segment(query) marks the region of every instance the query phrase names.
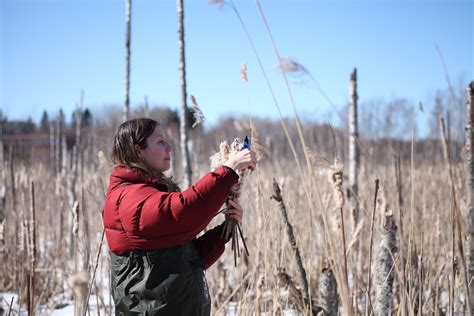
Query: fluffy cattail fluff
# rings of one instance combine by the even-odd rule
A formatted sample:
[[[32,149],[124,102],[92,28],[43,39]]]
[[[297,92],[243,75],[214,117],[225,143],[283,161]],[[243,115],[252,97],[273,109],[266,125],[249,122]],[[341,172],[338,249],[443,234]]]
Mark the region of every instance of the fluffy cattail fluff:
[[[222,142],[219,147],[220,147],[219,153],[216,153],[210,157],[211,169],[213,170],[222,165],[228,160],[230,154],[240,151],[241,143],[239,138],[235,138],[229,147],[226,141]],[[248,173],[248,169],[244,170],[238,170],[239,178],[239,182],[232,187],[229,196],[231,199],[240,197],[240,193],[245,177]]]
[[[243,83],[246,84],[248,82],[247,71],[247,66],[245,62],[244,61],[241,65],[241,78]]]
[[[394,276],[393,259],[396,248],[396,232],[397,228],[391,211],[385,208],[385,212],[382,215],[382,223],[380,240],[378,252],[376,258],[374,273],[375,275],[375,285],[377,301],[375,303],[375,315],[391,315],[392,303],[393,297],[392,291]]]
[[[77,236],[79,231],[79,205],[78,201],[75,201],[73,207],[73,234]]]
[[[68,284],[73,294],[75,299],[80,302],[84,302],[85,298],[87,297],[88,289],[88,273],[85,271],[83,271],[71,276],[68,280]]]
[[[106,157],[103,151],[100,151],[98,152],[99,168],[106,168],[104,169],[108,170],[108,162]]]
[[[327,263],[324,263],[321,271],[319,283],[320,300],[320,304],[322,309],[322,315],[338,315],[339,298],[337,291],[337,284],[336,279],[332,271]]]
[[[195,121],[192,126],[192,128],[194,128],[199,125],[200,125],[205,122],[205,117],[197,103],[196,98],[192,95],[191,94],[190,99],[192,104],[191,109]]]
[[[287,274],[285,268],[278,268],[276,277],[277,279],[277,287],[289,290],[288,291],[288,296],[289,300],[293,302],[297,307],[300,311],[304,311],[304,307],[303,298],[301,291],[297,288],[292,279],[290,275]]]
[[[328,179],[332,187],[337,209],[343,208],[344,204],[344,195],[342,187],[343,181],[343,177],[342,166],[336,157],[334,164],[328,167],[327,171]]]

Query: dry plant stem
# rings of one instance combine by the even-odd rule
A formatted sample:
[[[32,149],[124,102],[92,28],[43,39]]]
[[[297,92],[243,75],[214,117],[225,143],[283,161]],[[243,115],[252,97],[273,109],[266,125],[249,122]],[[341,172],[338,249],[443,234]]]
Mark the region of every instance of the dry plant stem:
[[[289,221],[285,205],[281,194],[281,190],[278,184],[274,178],[273,181],[273,189],[274,195],[271,197],[278,202],[278,209],[284,224],[285,224],[287,234],[291,247],[294,256],[298,267],[300,281],[303,288],[303,293],[305,301],[309,302],[309,289],[306,272],[302,263],[301,255],[294,236],[292,224]]]
[[[317,188],[317,185],[314,183],[315,179],[315,175],[311,163],[309,156],[308,149],[302,130],[300,119],[297,111],[296,106],[290,85],[289,85],[287,76],[285,71],[281,64],[281,58],[271,32],[260,4],[259,0],[256,0],[257,7],[265,27],[267,33],[271,41],[273,49],[275,53],[278,62],[283,71],[282,71],[285,83],[286,88],[289,96],[292,107],[294,113],[296,126],[303,150],[307,165],[308,170],[310,177],[309,181],[312,188]],[[312,207],[310,207],[310,219],[311,239],[314,235],[313,218],[315,217],[315,213]],[[312,200],[311,195],[311,191],[309,191],[308,199]],[[303,181],[304,183],[304,179],[302,176]]]
[[[474,235],[474,125],[474,81],[471,81],[467,89],[466,112],[466,160],[467,196],[468,212],[469,242],[469,274],[470,286],[469,290],[470,298],[471,310],[474,310]]]
[[[31,251],[30,266],[30,302],[29,300],[31,314],[34,314],[35,310],[34,311],[35,303],[34,301],[35,297],[35,279],[36,257],[36,227],[35,204],[35,200],[34,183],[35,182],[31,181],[30,188],[30,195],[31,229],[32,229],[31,236],[31,242],[30,246]]]
[[[105,228],[104,226],[102,232],[101,236],[101,240],[98,249],[95,262],[92,278],[91,282],[89,286],[86,302],[86,307],[84,310],[84,316],[86,316],[87,311],[88,313],[89,305],[89,301],[92,289],[92,287],[95,281],[96,273],[99,263],[100,256],[101,254],[101,250],[103,243],[105,232]]]
[[[230,6],[236,15],[252,48],[253,52],[256,57],[260,69],[264,77],[266,83],[278,112],[281,123],[286,137],[292,153],[300,176],[302,180],[303,187],[308,201],[308,204],[310,208],[311,214],[315,213],[309,189],[305,180],[304,174],[293,142],[290,136],[288,128],[286,124],[278,102],[276,98],[275,94],[271,85],[264,67],[258,54],[256,48],[240,15],[238,11],[232,3]],[[312,220],[310,228],[312,229]],[[313,231],[311,231],[311,235],[313,235]],[[322,205],[322,202],[319,203]]]
[[[373,235],[375,219],[375,214],[377,202],[377,198],[379,187],[379,179],[375,179],[375,191],[373,203],[373,208],[371,220],[370,240],[369,247],[369,264],[367,278],[367,291],[366,296],[367,294],[366,309],[366,314],[368,314],[368,311],[372,309],[370,296],[371,284],[371,273],[372,259],[373,239]]]
[[[443,149],[446,162],[448,166],[450,183],[451,198],[452,208],[452,217],[457,237],[457,242],[459,253],[461,258],[461,262],[463,270],[463,283],[465,290],[465,295],[467,302],[467,306],[469,315],[472,315],[469,287],[468,272],[467,270],[466,255],[464,251],[463,240],[461,230],[462,230],[461,221],[461,215],[457,203],[456,193],[454,185],[455,185],[450,157],[445,132],[445,127],[443,118],[439,117],[440,124],[441,130],[441,136],[443,145]],[[455,252],[453,248],[453,261],[455,256]],[[454,272],[454,262],[453,264],[453,274]],[[453,237],[453,244],[454,242],[454,235]],[[454,285],[453,290],[454,292]]]
[[[435,48],[437,52],[441,62],[443,69],[446,81],[447,81],[448,87],[450,93],[452,110],[453,110],[455,117],[456,122],[457,120],[458,126],[458,140],[459,144],[463,144],[462,137],[463,128],[462,130],[462,124],[459,113],[457,113],[455,105],[456,103],[454,92],[452,86],[446,64],[443,56],[439,48],[435,43]],[[449,133],[448,136],[449,138]]]
[[[349,289],[348,274],[347,252],[346,245],[346,239],[345,232],[344,217],[343,208],[341,207],[339,208],[340,212],[340,218],[341,222],[340,227],[341,237],[343,245],[344,268],[344,276],[345,280],[344,280],[346,288]]]
[[[12,311],[12,309],[14,298],[13,296],[11,299],[10,305],[9,303],[9,307],[7,312],[7,316],[11,316],[10,315]]]
[[[399,254],[401,258],[402,276],[402,283],[401,285],[403,289],[406,289],[406,283],[407,283],[405,271],[405,267],[403,263],[404,261],[404,254],[405,248],[404,244],[403,223],[404,214],[403,213],[403,207],[402,184],[400,156],[401,155],[397,155],[394,159],[394,173],[395,173],[394,177],[396,181],[398,208],[399,214],[399,245],[400,249]],[[403,291],[400,295],[400,305],[403,310],[405,303],[405,296]]]

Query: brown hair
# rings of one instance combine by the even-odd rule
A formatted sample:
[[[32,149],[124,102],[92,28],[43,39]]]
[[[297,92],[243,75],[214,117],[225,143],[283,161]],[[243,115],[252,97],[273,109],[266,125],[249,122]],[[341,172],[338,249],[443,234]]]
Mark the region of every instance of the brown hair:
[[[165,176],[162,172],[158,172],[150,168],[140,156],[134,145],[138,145],[141,149],[147,149],[147,138],[151,136],[159,123],[153,119],[145,118],[137,118],[125,122],[120,125],[114,137],[111,157],[114,167],[121,166],[139,170],[158,179],[159,181],[168,186],[168,191],[180,191],[178,186],[171,177],[169,178]]]

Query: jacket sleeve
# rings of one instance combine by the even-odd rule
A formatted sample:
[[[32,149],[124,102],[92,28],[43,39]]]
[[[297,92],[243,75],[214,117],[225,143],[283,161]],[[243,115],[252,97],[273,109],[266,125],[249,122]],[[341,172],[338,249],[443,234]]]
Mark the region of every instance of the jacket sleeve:
[[[141,207],[139,218],[139,232],[144,235],[157,236],[181,234],[185,234],[190,236],[190,240],[208,225],[228,196],[231,187],[238,182],[239,177],[234,170],[225,166],[221,166],[214,171],[206,174],[194,185],[188,189],[182,192],[167,192],[157,191],[146,198]]]
[[[200,237],[194,240],[194,243],[199,256],[203,263],[205,269],[209,268],[213,264],[216,262],[223,253],[225,249],[225,245],[230,239],[223,239],[221,236],[224,226],[224,222],[210,230],[205,233]]]

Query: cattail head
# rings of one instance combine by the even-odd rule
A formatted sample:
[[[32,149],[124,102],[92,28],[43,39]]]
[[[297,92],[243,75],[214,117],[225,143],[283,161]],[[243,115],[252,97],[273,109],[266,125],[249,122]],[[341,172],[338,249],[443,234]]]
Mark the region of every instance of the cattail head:
[[[335,201],[338,208],[342,208],[344,204],[344,197],[342,185],[343,183],[343,177],[342,166],[339,162],[337,158],[336,157],[334,164],[330,166],[327,170],[328,179],[332,187]]]
[[[304,72],[305,68],[301,65],[292,59],[290,58],[281,58],[279,63],[276,65],[276,69],[281,72],[289,73],[293,73]]]
[[[69,277],[68,282],[69,287],[75,298],[77,300],[80,302],[84,301],[87,295],[88,289],[88,273],[85,271],[83,271]]]
[[[248,82],[247,71],[247,67],[246,62],[243,62],[241,65],[241,78],[243,83],[246,84]]]
[[[79,203],[76,201],[75,200],[73,207],[73,233],[76,237],[78,235],[79,229]]]
[[[225,163],[228,159],[230,151],[229,145],[228,145],[226,141],[224,141],[220,143],[219,148],[219,152],[217,152],[210,157],[211,167],[212,170],[214,170]]]
[[[192,126],[192,128],[194,128],[199,125],[205,122],[205,117],[197,103],[196,99],[193,94],[190,97],[192,105],[191,108],[192,113],[193,111],[193,116],[195,120],[195,121]]]

